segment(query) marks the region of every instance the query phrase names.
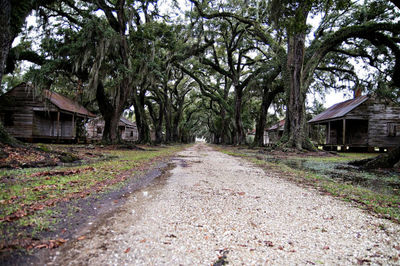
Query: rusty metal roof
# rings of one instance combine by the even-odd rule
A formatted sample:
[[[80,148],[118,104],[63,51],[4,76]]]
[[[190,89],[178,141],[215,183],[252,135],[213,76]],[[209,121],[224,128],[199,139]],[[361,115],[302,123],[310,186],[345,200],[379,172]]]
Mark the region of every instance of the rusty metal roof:
[[[121,116],[120,121],[120,122],[124,123],[124,124],[129,126],[136,127],[136,123],[129,120]]]
[[[84,116],[95,117],[95,115],[93,114],[81,105],[78,103],[66,97],[55,92],[52,92],[48,90],[43,90],[43,94],[49,101],[60,109],[65,111],[74,113],[79,114]]]
[[[317,115],[312,119],[307,122],[310,123],[314,123],[333,119],[342,117],[369,99],[369,95],[365,95],[353,99],[338,103],[328,108],[328,109],[321,113]]]
[[[285,129],[284,128],[285,123],[285,119],[282,120],[275,124],[270,127],[271,128],[266,129],[266,131],[281,130]]]

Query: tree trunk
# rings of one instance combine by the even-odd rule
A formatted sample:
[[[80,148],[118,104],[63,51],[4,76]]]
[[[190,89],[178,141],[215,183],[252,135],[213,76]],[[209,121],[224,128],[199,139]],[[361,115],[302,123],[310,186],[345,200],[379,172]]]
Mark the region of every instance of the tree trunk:
[[[11,31],[11,0],[0,0],[0,60],[0,84],[5,70],[6,62],[14,37]],[[0,143],[7,144],[11,146],[18,146],[23,144],[19,142],[6,131],[0,122]]]
[[[221,113],[221,130],[220,134],[221,138],[221,144],[226,144],[230,142],[228,138],[229,125],[229,121],[226,120],[226,110],[222,103],[221,105],[220,103]],[[222,100],[227,101],[228,99],[230,86],[228,84],[228,79],[225,75],[224,95],[224,99]]]
[[[177,114],[175,114],[173,121],[173,128],[172,126],[173,132],[173,137],[172,135],[173,142],[178,142],[179,140],[179,134],[180,136],[179,128],[180,116],[177,112]]]
[[[173,138],[174,142],[179,142],[181,137],[181,133],[180,124],[182,117],[183,110],[184,98],[177,103],[177,109],[174,117],[173,126]]]
[[[120,137],[118,126],[120,118],[122,114],[115,111],[113,113],[112,111],[109,115],[103,116],[103,117],[105,121],[105,125],[102,138],[103,142],[115,144],[120,142],[121,140],[121,135]]]
[[[102,140],[107,143],[117,143],[121,140],[118,131],[118,124],[123,111],[123,106],[116,106],[111,103],[108,99],[105,93],[103,83],[99,81],[97,86],[96,95],[96,99],[98,103],[99,109],[105,122],[105,126],[104,128]]]
[[[367,169],[387,168],[391,168],[400,163],[400,146],[398,146],[398,147],[392,150],[385,154],[380,155],[374,158],[372,158],[361,160],[350,162],[349,164],[363,167]]]
[[[264,146],[264,134],[266,122],[267,113],[270,105],[277,94],[283,91],[283,87],[279,87],[271,91],[270,92],[270,88],[272,84],[267,84],[263,86],[263,91],[262,102],[257,122],[256,128],[256,132],[255,136],[254,145],[260,147]]]
[[[147,102],[148,109],[153,122],[153,124],[155,132],[155,144],[159,144],[162,143],[163,139],[162,134],[162,125],[164,112],[164,108],[162,103],[161,102],[158,102],[159,106],[158,117],[153,107],[151,102]]]
[[[242,119],[241,113],[242,111],[242,107],[243,89],[235,86],[235,127],[234,144],[238,145],[246,143],[245,142],[244,133]]]
[[[6,64],[6,61],[14,38],[11,29],[11,1],[9,0],[0,0],[0,56],[0,82],[2,81],[2,77],[4,73]]]
[[[220,137],[221,139],[220,144],[226,144],[227,142],[227,128],[226,130],[227,125],[226,116],[226,112],[224,108],[222,106],[221,109],[221,126]]]
[[[166,132],[165,141],[166,143],[170,143],[172,141],[172,137],[171,112],[170,100],[168,96],[168,88],[166,84],[164,87],[164,110],[165,124],[165,128]]]
[[[138,96],[136,91],[137,90],[135,90],[133,98],[134,108],[136,120],[138,131],[138,142],[141,143],[149,143],[151,142],[150,131],[148,123],[146,116],[145,107],[145,90],[141,90],[141,91]]]
[[[287,66],[289,90],[286,120],[285,127],[288,139],[285,145],[299,150],[303,148],[303,142],[305,137],[304,133],[305,117],[305,93],[303,92],[302,75],[304,60],[305,33],[297,33],[289,37],[288,44],[288,51]]]

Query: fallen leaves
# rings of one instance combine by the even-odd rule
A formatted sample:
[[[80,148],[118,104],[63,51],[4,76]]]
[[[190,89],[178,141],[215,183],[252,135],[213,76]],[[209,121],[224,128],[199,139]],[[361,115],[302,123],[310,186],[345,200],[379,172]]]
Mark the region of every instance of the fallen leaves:
[[[87,189],[80,192],[76,192],[67,194],[62,197],[57,197],[51,198],[50,195],[46,197],[51,199],[49,199],[39,203],[34,203],[29,205],[27,204],[21,206],[21,209],[11,214],[4,217],[0,217],[0,222],[6,221],[7,222],[11,222],[16,220],[27,215],[30,215],[39,210],[43,210],[45,207],[49,207],[53,206],[57,203],[62,201],[67,202],[73,199],[84,198],[92,194],[92,193],[99,192],[103,190],[108,187],[121,182],[125,180],[127,176],[120,175],[113,179],[108,179],[100,181],[96,183],[92,186]],[[57,185],[39,185],[32,190],[39,191],[50,188],[55,189]]]
[[[86,239],[86,236],[84,235],[81,236],[77,238],[78,241],[82,241],[82,240]]]
[[[75,206],[75,201],[101,192],[136,175],[141,171],[146,171],[154,167],[154,162],[159,161],[172,154],[175,150],[164,149],[150,152],[145,156],[130,152],[118,152],[116,156],[105,155],[103,150],[101,159],[97,153],[89,157],[99,157],[99,164],[95,158],[93,166],[77,166],[72,168],[64,166],[62,168],[50,169],[19,170],[8,173],[6,169],[0,178],[0,182],[4,185],[0,194],[0,207],[2,211],[0,215],[0,225],[9,228],[16,228],[22,233],[6,232],[0,239],[7,239],[7,241],[16,241],[14,244],[10,242],[3,244],[1,249],[39,249],[52,248],[63,243],[62,240],[52,240],[40,241],[41,237],[52,235],[53,232],[45,231],[49,228],[47,224],[54,221],[58,223],[59,215],[64,214],[53,210],[53,206],[61,205],[61,207],[70,205]],[[16,167],[20,168],[29,166],[40,167],[44,164],[36,164],[37,160],[46,159],[47,161],[53,158],[44,156],[39,158],[31,155],[34,149],[26,152],[21,150],[19,154],[12,154],[13,150],[7,153],[7,160],[16,160],[13,164],[6,167]],[[68,145],[53,145],[49,157],[56,150],[67,150],[82,157],[87,158],[87,156],[81,156],[80,147]],[[34,236],[40,239],[20,241],[21,237],[30,238],[32,229],[36,231]],[[70,235],[64,228],[59,235],[65,237]],[[5,160],[3,156],[0,160],[0,167]],[[119,199],[114,202],[120,204],[123,199]],[[65,217],[64,221],[68,221],[70,217]],[[62,202],[71,202],[66,205]],[[78,211],[77,208],[70,211]],[[58,162],[52,160],[53,164]],[[125,156],[126,160],[121,160]],[[175,237],[171,235],[171,240]]]
[[[131,249],[129,246],[124,252],[124,253],[128,253]]]
[[[0,158],[0,168],[22,168],[44,166],[53,166],[57,164],[58,159],[54,155],[41,151],[40,151],[28,146],[28,147],[21,148],[11,147],[6,145],[2,149],[4,154],[8,155]]]
[[[85,168],[80,168],[68,170],[64,170],[48,171],[40,172],[32,174],[31,177],[53,176],[65,176],[83,173],[91,171],[95,171],[95,168],[91,167],[87,167]]]
[[[16,239],[12,241],[7,241],[0,242],[0,251],[10,251],[10,250],[23,248],[28,250],[37,249],[44,249],[42,248],[51,249],[56,248],[62,245],[68,241],[67,239],[60,238],[56,239],[46,240],[37,240],[30,238],[24,238],[22,239]]]
[[[40,185],[35,187],[31,190],[34,191],[40,191],[50,189],[55,189],[58,187],[55,185]]]
[[[361,259],[357,258],[357,263],[358,265],[362,265],[366,263],[369,264],[371,263],[371,260],[367,259]]]
[[[269,247],[274,247],[274,243],[273,245],[272,241],[264,241],[265,245]]]

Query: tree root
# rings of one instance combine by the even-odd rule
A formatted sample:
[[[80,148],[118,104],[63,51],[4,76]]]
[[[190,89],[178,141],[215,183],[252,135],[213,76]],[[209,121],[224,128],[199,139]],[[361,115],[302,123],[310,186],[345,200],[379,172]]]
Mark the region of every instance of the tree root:
[[[350,165],[362,167],[367,169],[386,168],[392,168],[396,165],[400,164],[400,146],[384,154],[380,155],[374,158],[372,158],[360,160],[349,162]]]

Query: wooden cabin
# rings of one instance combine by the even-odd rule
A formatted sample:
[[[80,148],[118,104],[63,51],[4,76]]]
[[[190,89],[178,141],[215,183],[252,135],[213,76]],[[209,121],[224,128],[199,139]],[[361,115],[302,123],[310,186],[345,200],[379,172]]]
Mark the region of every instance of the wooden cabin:
[[[360,148],[372,150],[375,148],[390,149],[400,145],[400,107],[375,98],[368,95],[364,95],[334,105],[307,122],[313,126],[324,126],[326,134],[325,143],[318,143],[326,149],[337,149],[338,146],[342,150],[347,150]]]
[[[120,136],[122,140],[129,141],[138,141],[138,132],[137,127],[135,122],[132,122],[125,118],[121,116],[118,127]],[[96,117],[98,118],[90,119],[86,125],[87,137],[89,141],[100,141],[102,138],[105,125],[105,121],[100,117]]]
[[[6,130],[13,136],[19,139],[31,141],[56,140],[76,140],[77,124],[78,120],[94,117],[94,115],[78,103],[66,97],[55,92],[44,90],[39,94],[35,91],[33,87],[25,83],[21,83],[0,97],[0,119]]]
[[[265,145],[274,144],[278,142],[282,136],[284,131],[285,121],[285,119],[281,120],[277,123],[266,129],[265,128],[264,135],[264,143]]]

